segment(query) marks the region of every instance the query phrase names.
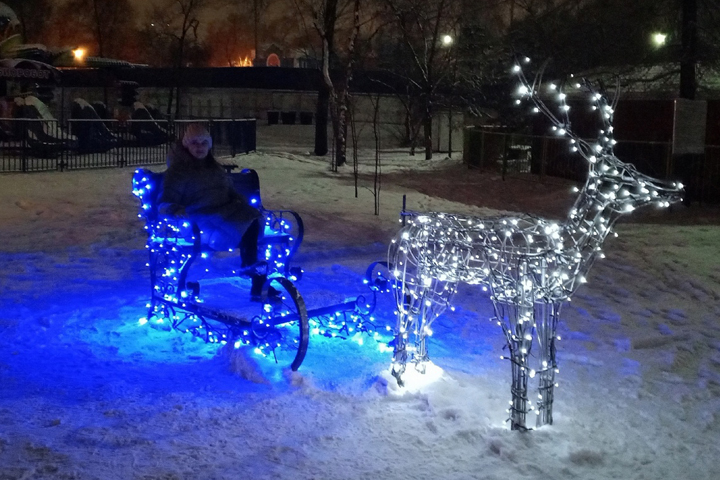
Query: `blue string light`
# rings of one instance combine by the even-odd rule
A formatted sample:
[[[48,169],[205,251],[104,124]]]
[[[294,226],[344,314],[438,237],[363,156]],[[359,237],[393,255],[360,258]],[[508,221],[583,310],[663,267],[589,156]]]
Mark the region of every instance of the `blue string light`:
[[[142,201],[138,216],[146,222],[144,228],[148,233],[146,247],[149,251],[151,260],[146,264],[151,270],[152,295],[147,316],[140,319],[139,325],[159,325],[190,334],[212,344],[225,344],[232,341],[234,349],[248,344],[254,347],[252,351],[260,357],[277,359],[279,348],[296,348],[294,335],[283,335],[283,325],[275,325],[274,318],[289,318],[294,313],[286,306],[291,304],[284,295],[277,304],[267,303],[263,305],[261,313],[251,318],[246,325],[238,326],[234,319],[229,321],[216,311],[202,306],[203,300],[185,277],[190,264],[196,260],[209,259],[209,253],[198,249],[199,244],[189,221],[157,217],[154,203],[157,193],[153,178],[143,170],[135,170],[132,193]],[[364,296],[339,305],[316,309],[309,334],[332,338],[349,339],[363,345],[365,336],[377,341],[381,351],[387,351],[387,339],[382,336],[371,313],[375,302],[364,302]],[[298,280],[302,273],[300,268],[289,269],[289,260],[294,254],[302,237],[292,233],[300,219],[293,216],[295,223],[284,217],[289,211],[262,211],[266,214],[263,238],[266,243],[264,255],[269,264],[270,278],[285,272],[290,281]],[[259,199],[253,197],[250,203],[259,204]]]

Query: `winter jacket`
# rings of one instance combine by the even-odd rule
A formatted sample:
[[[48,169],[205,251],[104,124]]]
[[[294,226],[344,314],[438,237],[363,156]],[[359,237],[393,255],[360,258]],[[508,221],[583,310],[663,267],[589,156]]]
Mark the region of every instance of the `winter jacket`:
[[[218,217],[234,226],[241,235],[253,221],[261,216],[260,212],[249,204],[243,196],[235,191],[231,178],[220,164],[209,154],[203,161],[195,158],[179,143],[175,143],[169,150],[167,161],[168,167],[165,173],[162,189],[158,201],[160,213],[172,215],[184,211],[188,217],[200,223],[209,217]]]

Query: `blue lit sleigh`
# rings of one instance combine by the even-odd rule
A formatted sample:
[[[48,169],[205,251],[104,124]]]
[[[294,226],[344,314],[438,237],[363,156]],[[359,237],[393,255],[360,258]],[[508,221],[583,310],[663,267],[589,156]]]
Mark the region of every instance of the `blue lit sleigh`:
[[[265,220],[264,231],[258,240],[258,247],[267,262],[267,280],[263,286],[259,304],[250,302],[247,295],[237,295],[236,288],[243,288],[242,273],[233,272],[219,276],[230,288],[215,291],[215,298],[206,298],[206,285],[216,285],[219,279],[205,266],[215,254],[202,243],[199,227],[189,220],[160,216],[157,211],[157,200],[165,174],[138,168],[132,177],[133,194],[141,200],[140,218],[145,221],[149,259],[151,293],[147,317],[140,322],[167,327],[191,334],[209,343],[232,344],[237,348],[247,345],[253,347],[256,354],[273,359],[277,363],[297,371],[305,358],[311,333],[328,337],[345,338],[362,333],[378,338],[372,315],[375,307],[375,293],[385,286],[376,278],[369,282],[372,294],[358,296],[342,303],[308,310],[294,282],[300,279],[302,270],[291,263],[302,242],[304,227],[300,215],[292,210],[266,210],[262,204],[257,171],[245,169],[238,173],[230,173],[235,189],[263,214]],[[199,294],[203,282],[203,296]]]

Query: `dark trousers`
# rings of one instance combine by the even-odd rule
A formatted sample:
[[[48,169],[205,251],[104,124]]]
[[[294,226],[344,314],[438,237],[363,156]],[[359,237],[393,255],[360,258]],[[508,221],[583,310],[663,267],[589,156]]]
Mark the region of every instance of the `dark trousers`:
[[[260,221],[259,219],[252,222],[242,237],[240,244],[240,254],[243,267],[248,267],[254,265],[258,260],[257,256],[258,250],[258,241],[260,233]],[[257,297],[261,295],[262,288],[268,276],[254,272],[251,276],[251,296]]]
[[[260,233],[260,220],[254,220],[247,229],[243,235],[239,246],[241,259],[243,267],[251,266],[257,262],[258,240]]]

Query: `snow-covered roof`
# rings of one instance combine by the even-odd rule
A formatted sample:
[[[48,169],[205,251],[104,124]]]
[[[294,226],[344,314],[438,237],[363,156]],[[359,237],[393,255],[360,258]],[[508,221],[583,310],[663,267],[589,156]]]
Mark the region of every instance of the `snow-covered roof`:
[[[12,27],[19,25],[20,23],[14,11],[8,6],[4,3],[0,1],[0,18],[5,17],[9,22],[9,26]]]

